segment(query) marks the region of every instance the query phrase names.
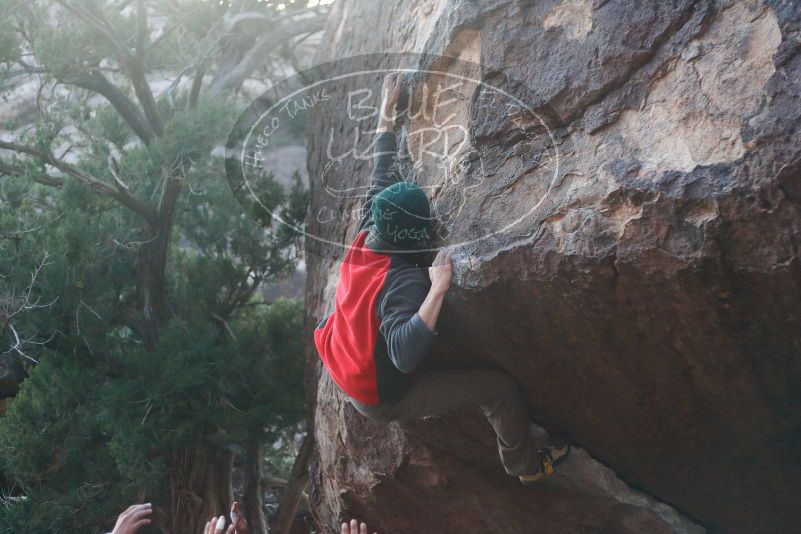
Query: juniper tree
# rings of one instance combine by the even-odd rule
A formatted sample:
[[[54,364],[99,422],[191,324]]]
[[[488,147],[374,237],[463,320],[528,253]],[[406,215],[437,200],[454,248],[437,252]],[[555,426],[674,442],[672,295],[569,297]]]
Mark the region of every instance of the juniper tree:
[[[271,76],[270,60],[288,62],[294,44],[321,28],[325,12],[292,2],[229,2],[118,0],[0,1],[0,88],[7,93],[24,82],[36,81],[35,121],[4,125],[14,133],[0,142],[0,350],[24,362],[29,375],[0,422],[0,470],[12,485],[0,511],[0,528],[10,532],[96,532],[130,502],[150,500],[160,509],[157,521],[169,532],[199,532],[201,521],[230,507],[232,459],[250,444],[259,445],[304,418],[301,387],[301,303],[291,301],[263,302],[258,288],[293,271],[300,249],[296,235],[266,219],[258,225],[244,215],[224,180],[223,162],[212,150],[223,143],[243,104],[240,90],[250,78]],[[304,218],[306,199],[299,178],[291,195],[277,187],[266,197],[290,221]]]

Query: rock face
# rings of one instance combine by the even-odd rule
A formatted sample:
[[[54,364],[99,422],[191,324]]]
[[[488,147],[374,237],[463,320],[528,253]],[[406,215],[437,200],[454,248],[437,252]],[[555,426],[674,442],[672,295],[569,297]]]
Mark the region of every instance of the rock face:
[[[525,488],[504,474],[494,451],[492,430],[476,410],[411,423],[379,425],[358,415],[327,378],[310,343],[318,454],[312,466],[311,506],[320,524],[332,528],[344,517],[363,517],[380,532],[668,532],[705,530],[752,534],[796,531],[801,521],[801,211],[801,4],[784,1],[604,1],[338,0],[326,31],[328,46],[319,61],[378,52],[418,52],[479,63],[478,76],[524,99],[531,112],[502,115],[494,103],[462,88],[450,116],[468,133],[456,167],[419,160],[415,177],[450,216],[440,244],[457,244],[455,283],[445,302],[431,367],[487,365],[502,368],[517,379],[535,420],[547,429],[567,432],[582,448],[560,476],[537,488]],[[308,254],[308,324],[313,327],[331,307],[338,256]],[[342,111],[310,111],[309,163],[313,211],[330,200],[313,179],[323,173],[328,132],[346,118]],[[370,161],[354,159],[337,167],[327,180],[344,187],[367,183]],[[413,134],[430,126],[430,116],[410,114],[399,122],[413,160],[427,142]],[[311,232],[350,238],[356,228],[348,221],[325,227],[311,219]],[[434,75],[422,75],[412,81],[415,92]]]

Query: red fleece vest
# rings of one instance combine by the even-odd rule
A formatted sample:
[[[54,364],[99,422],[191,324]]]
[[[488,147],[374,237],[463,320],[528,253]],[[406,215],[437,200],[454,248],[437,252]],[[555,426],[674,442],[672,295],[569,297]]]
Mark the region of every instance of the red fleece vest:
[[[364,246],[368,232],[363,229],[356,237],[340,266],[340,278],[335,297],[335,308],[322,328],[315,330],[314,339],[319,354],[334,382],[349,396],[364,404],[377,405],[379,401],[374,353],[379,332],[380,321],[376,301],[384,285],[391,261],[389,256],[377,253]]]

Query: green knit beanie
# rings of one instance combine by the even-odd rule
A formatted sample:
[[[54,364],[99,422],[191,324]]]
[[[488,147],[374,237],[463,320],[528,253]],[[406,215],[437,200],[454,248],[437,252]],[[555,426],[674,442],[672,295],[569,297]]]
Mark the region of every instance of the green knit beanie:
[[[418,248],[426,245],[430,238],[430,210],[428,200],[422,189],[414,183],[408,182],[398,182],[386,188],[373,199],[371,210],[372,218],[378,235],[383,239],[400,247],[409,249]]]

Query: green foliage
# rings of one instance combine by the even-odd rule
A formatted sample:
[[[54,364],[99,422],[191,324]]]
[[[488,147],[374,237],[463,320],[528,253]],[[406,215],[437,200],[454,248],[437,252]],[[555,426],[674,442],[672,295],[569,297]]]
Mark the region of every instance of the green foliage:
[[[111,184],[119,183],[134,198],[153,207],[158,201],[166,173],[179,175],[184,186],[173,218],[166,269],[167,297],[172,316],[159,330],[155,343],[147,342],[125,312],[138,306],[137,282],[139,254],[151,237],[143,216],[31,157],[0,153],[0,162],[23,172],[0,177],[0,305],[33,304],[13,319],[14,330],[0,326],[0,350],[16,345],[15,331],[25,342],[20,349],[30,375],[0,421],[0,473],[15,486],[13,498],[5,495],[0,503],[0,533],[60,533],[97,532],[130,503],[144,499],[165,504],[171,453],[178,448],[206,444],[224,451],[237,451],[241,443],[254,436],[270,442],[296,426],[305,414],[301,382],[303,358],[302,303],[295,301],[264,302],[258,291],[245,291],[256,282],[267,283],[292,274],[301,248],[296,231],[265,218],[260,226],[246,217],[225,180],[222,159],[210,155],[215,147],[222,146],[242,105],[230,93],[201,98],[190,108],[187,88],[158,92],[157,105],[164,119],[164,134],[145,146],[119,111],[106,100],[72,89],[54,94],[32,128],[23,129],[16,140],[57,155],[73,144],[71,164]],[[0,0],[0,63],[17,60],[24,49],[28,63],[46,67],[61,86],[100,72],[136,103],[135,94],[117,59],[98,33],[72,13],[61,10],[56,31],[46,23],[51,2]],[[225,10],[214,2],[164,2],[165,26],[182,23],[146,55],[145,69],[176,72],[199,63],[220,41],[207,30]],[[302,225],[309,196],[297,175],[294,188],[287,192],[265,180],[268,205],[292,224]],[[116,12],[111,1],[83,0],[74,3],[102,15],[117,38],[128,44],[136,40],[133,11]],[[53,188],[33,181],[44,173],[61,177],[64,186]],[[243,33],[227,38],[252,40],[259,26],[244,22]],[[269,464],[285,470],[289,458],[283,453]],[[0,78],[15,82],[5,65]],[[248,9],[276,9],[253,4]],[[22,28],[31,41],[20,39]]]
[[[7,19],[0,18],[0,61],[15,60],[19,58],[19,49],[18,44],[15,38],[15,34],[11,22]]]
[[[143,494],[156,503],[164,498],[164,478],[170,450],[177,446],[190,446],[204,439],[224,449],[242,441],[251,433],[266,431],[264,437],[271,440],[302,417],[300,382],[302,372],[301,303],[294,301],[279,301],[269,306],[259,307],[235,320],[230,328],[238,340],[226,345],[220,343],[218,333],[208,326],[175,320],[163,334],[155,351],[130,352],[113,361],[88,363],[56,352],[34,367],[0,425],[1,470],[28,489],[26,499],[0,512],[0,532],[84,532],[97,526]]]
[[[105,55],[101,42],[82,24],[71,20],[64,23],[60,31],[56,32],[44,33],[36,43],[34,52],[41,63],[45,65],[60,78],[68,78],[77,73],[84,71],[88,65],[97,64]]]
[[[135,499],[137,483],[121,478],[115,466],[114,458],[108,445],[109,436],[99,424],[96,409],[100,400],[99,385],[103,379],[103,375],[56,352],[34,368],[0,425],[0,454],[3,471],[24,485],[27,491],[24,499],[0,512],[0,533],[84,532],[101,518],[111,516],[118,510],[119,503]]]
[[[116,146],[116,148],[121,150],[131,138],[132,133],[130,128],[119,114],[109,105],[96,106],[94,111],[95,115],[92,121],[88,121],[87,126],[93,138],[106,140]],[[103,143],[99,143],[92,147],[95,153],[99,153],[109,148]]]
[[[0,532],[83,532],[94,529],[142,494],[156,502],[164,498],[164,479],[171,449],[205,440],[227,450],[254,433],[269,441],[303,417],[301,382],[303,352],[301,335],[302,305],[296,301],[280,301],[266,305],[256,293],[223,324],[213,317],[225,315],[224,297],[253,273],[253,264],[266,279],[291,272],[295,259],[292,237],[254,226],[244,217],[219,173],[220,161],[211,159],[191,172],[192,190],[181,203],[174,230],[174,247],[168,264],[174,318],[161,333],[155,350],[146,350],[140,339],[114,317],[118,308],[133,292],[135,249],[124,245],[137,238],[129,211],[103,202],[79,184],[70,183],[55,193],[17,177],[7,179],[1,199],[17,209],[0,211],[1,234],[20,238],[3,240],[0,269],[10,277],[3,282],[23,289],[29,284],[31,271],[41,260],[42,250],[48,250],[48,260],[37,279],[34,294],[53,305],[27,313],[19,328],[39,342],[58,332],[46,345],[34,346],[27,352],[42,363],[31,367],[30,376],[0,422],[0,470],[26,491],[24,499],[0,511]],[[39,230],[19,234],[22,223]],[[305,209],[294,200],[297,213]]]
[[[172,306],[177,314],[162,332],[155,350],[145,350],[140,339],[114,317],[118,308],[133,292],[135,249],[124,245],[137,238],[128,210],[105,204],[82,186],[71,182],[48,199],[42,187],[11,177],[2,192],[3,200],[18,209],[0,211],[0,226],[4,235],[17,235],[19,239],[4,239],[0,267],[9,277],[6,283],[23,289],[30,283],[30,272],[41,260],[42,250],[48,250],[48,261],[37,278],[34,294],[53,305],[27,314],[19,329],[40,341],[59,331],[48,344],[32,347],[29,354],[39,360],[0,424],[0,469],[25,490],[26,499],[0,512],[0,532],[86,532],[144,494],[156,502],[163,497],[163,484],[170,449],[206,440],[227,449],[254,432],[269,440],[302,418],[302,308],[300,302],[280,301],[266,305],[256,293],[223,324],[213,317],[225,315],[224,297],[253,273],[253,264],[266,279],[290,272],[295,260],[291,237],[254,226],[244,217],[219,173],[220,161],[210,160],[190,174],[193,192],[185,196],[176,219],[174,244],[169,264]],[[20,235],[21,223],[42,228]]]

